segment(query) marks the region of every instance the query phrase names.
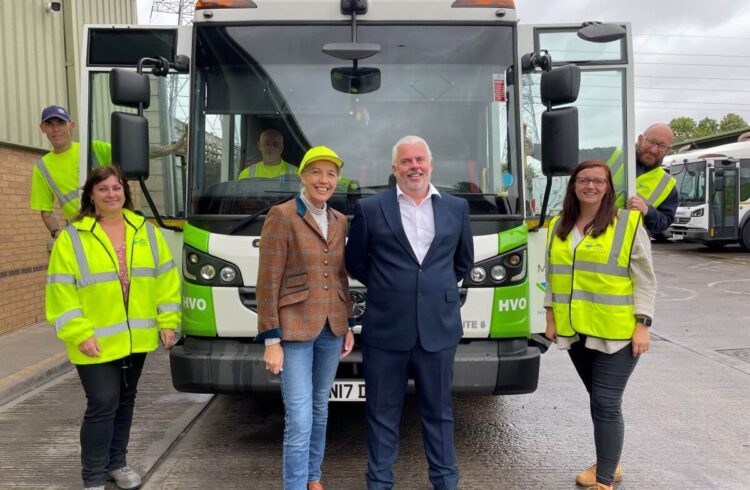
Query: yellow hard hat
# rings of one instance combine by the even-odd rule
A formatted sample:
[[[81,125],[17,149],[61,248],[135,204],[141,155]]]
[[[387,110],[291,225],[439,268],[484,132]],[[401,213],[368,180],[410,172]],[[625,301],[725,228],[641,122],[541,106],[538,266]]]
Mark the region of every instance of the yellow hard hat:
[[[302,173],[306,166],[310,163],[320,160],[328,161],[335,164],[339,168],[343,167],[343,162],[333,150],[325,146],[317,146],[309,149],[305,154],[299,166],[299,173]]]

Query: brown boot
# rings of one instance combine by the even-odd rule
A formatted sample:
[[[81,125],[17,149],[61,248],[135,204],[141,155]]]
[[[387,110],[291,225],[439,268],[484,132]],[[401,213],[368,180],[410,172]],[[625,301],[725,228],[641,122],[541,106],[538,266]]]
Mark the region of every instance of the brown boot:
[[[308,482],[307,485],[307,489],[310,490],[324,490],[324,488],[320,481],[315,481],[317,482]]]
[[[590,486],[589,485],[588,490],[613,490],[613,486],[597,482],[594,486]]]
[[[593,465],[579,473],[576,477],[576,484],[586,487],[591,487],[596,488],[595,485],[597,485],[596,476],[596,464]],[[614,482],[620,482],[622,479],[622,469],[620,463],[616,467],[614,477]]]

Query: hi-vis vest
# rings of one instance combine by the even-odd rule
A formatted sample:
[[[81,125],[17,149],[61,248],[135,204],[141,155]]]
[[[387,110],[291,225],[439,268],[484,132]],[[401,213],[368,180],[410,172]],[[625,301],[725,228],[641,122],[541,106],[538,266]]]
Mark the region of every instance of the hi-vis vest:
[[[242,170],[238,176],[238,180],[250,178],[268,178],[270,179],[279,177],[283,175],[298,175],[299,171],[298,167],[294,166],[283,160],[278,165],[265,165],[262,161],[252,165]]]
[[[654,208],[658,208],[660,204],[664,202],[676,184],[675,179],[662,168],[658,167],[645,172],[636,178],[636,193],[645,200],[647,204]],[[625,209],[625,195],[624,163],[622,157],[622,152],[620,148],[616,148],[606,163],[610,168],[612,175],[616,196],[616,200],[615,204],[618,209]]]
[[[69,220],[73,218],[79,210],[80,205],[79,194],[79,175],[78,171],[79,161],[79,142],[73,142],[65,161],[51,164],[49,160],[53,159],[54,154],[48,153],[37,161],[36,167],[49,188],[57,199],[65,216]],[[111,163],[111,146],[107,143],[100,141],[93,141],[91,147],[91,154],[94,168]],[[41,196],[32,196],[32,202],[38,203],[37,199],[41,199]],[[53,203],[49,201],[50,211]]]
[[[564,242],[555,235],[560,216],[554,218],[550,223],[547,240],[550,269],[549,273],[554,315],[558,336],[569,337],[579,333],[611,340],[626,340],[631,338],[635,327],[635,313],[633,299],[633,286],[629,270],[632,247],[642,215],[637,211],[621,210],[614,222],[603,234],[595,238],[588,233],[573,251],[570,234]]]
[[[126,255],[129,280],[129,301],[125,304],[118,272],[119,264],[116,253],[107,235],[93,217],[85,217],[69,225],[55,241],[49,263],[46,290],[46,314],[48,322],[56,327],[57,336],[65,342],[70,361],[75,364],[97,364],[119,359],[134,353],[154,351],[158,345],[158,328],[174,329],[178,326],[180,314],[179,279],[178,270],[161,233],[142,217],[128,210],[123,210],[126,223]],[[100,357],[89,357],[80,352],[77,346],[92,335],[96,337],[101,348]]]

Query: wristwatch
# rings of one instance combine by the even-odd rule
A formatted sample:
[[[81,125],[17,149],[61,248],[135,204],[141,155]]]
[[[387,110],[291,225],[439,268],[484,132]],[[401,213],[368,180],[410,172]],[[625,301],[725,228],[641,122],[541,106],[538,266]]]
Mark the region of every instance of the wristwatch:
[[[652,318],[648,316],[644,315],[636,316],[636,320],[637,324],[641,324],[647,327],[651,327],[652,323]]]

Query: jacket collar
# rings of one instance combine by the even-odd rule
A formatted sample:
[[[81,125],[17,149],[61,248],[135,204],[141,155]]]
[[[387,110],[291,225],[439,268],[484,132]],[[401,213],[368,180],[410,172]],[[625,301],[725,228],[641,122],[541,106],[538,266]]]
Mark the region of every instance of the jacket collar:
[[[134,212],[124,208],[122,211],[125,222],[135,229],[141,228],[146,221],[144,217]],[[82,231],[92,231],[97,221],[93,216],[86,216],[72,223],[75,228]]]
[[[331,227],[332,220],[337,220],[338,216],[333,211],[331,207],[327,205],[327,215],[329,224],[328,235],[327,239],[324,239],[315,220],[300,195],[297,195],[295,199],[296,205],[296,213],[304,220],[322,240],[330,243],[335,238],[336,232],[336,227]]]

